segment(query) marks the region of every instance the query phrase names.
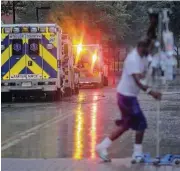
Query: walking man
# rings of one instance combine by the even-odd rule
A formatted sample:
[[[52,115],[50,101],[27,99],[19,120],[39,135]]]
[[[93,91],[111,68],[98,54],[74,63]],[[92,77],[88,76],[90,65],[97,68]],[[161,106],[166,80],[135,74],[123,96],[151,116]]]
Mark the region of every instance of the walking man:
[[[148,55],[148,51],[149,45],[147,41],[143,40],[138,42],[137,47],[128,54],[126,59],[124,63],[122,76],[117,89],[117,98],[118,106],[121,112],[122,118],[121,120],[116,120],[116,127],[109,136],[104,139],[101,143],[96,146],[96,150],[100,158],[106,161],[110,161],[107,150],[111,145],[113,141],[114,141],[129,129],[136,131],[135,141],[133,155],[132,153],[132,158],[137,161],[142,159],[143,157],[142,143],[145,130],[147,128],[147,124],[146,119],[142,111],[138,102],[137,97],[140,91],[140,89],[144,91],[159,101],[161,98],[161,93],[152,91],[153,90],[141,81],[146,76],[144,75],[146,58]]]

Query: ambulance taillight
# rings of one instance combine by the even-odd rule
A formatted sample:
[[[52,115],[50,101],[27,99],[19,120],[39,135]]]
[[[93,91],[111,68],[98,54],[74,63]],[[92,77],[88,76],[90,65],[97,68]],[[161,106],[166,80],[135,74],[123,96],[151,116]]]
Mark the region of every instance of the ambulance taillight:
[[[20,28],[18,27],[14,27],[13,29],[13,33],[20,33]]]
[[[31,27],[30,30],[31,33],[37,33],[38,32],[38,28],[36,27]]]
[[[29,27],[23,27],[22,29],[22,33],[28,33],[29,31]]]
[[[46,31],[46,27],[40,27],[39,29],[40,33],[45,33]]]
[[[48,31],[51,33],[55,33],[56,32],[56,28],[54,27],[49,27]]]
[[[4,27],[4,32],[7,34],[12,32],[12,29],[10,27],[6,27],[5,29]]]

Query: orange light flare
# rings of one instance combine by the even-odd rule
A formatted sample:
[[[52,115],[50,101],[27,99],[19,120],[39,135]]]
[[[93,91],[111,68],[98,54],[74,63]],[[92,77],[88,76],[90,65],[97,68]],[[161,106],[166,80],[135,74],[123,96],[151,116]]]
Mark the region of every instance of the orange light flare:
[[[84,94],[79,94],[78,100],[79,104],[77,110],[76,109],[75,123],[75,127],[74,131],[75,129],[74,136],[74,143],[73,158],[77,160],[79,160],[83,158],[83,150],[84,146],[83,141],[84,125],[84,113],[82,111],[82,105],[81,103],[84,99]]]
[[[97,104],[96,99],[97,101],[97,95],[94,95],[93,98],[92,110],[91,117],[91,131],[90,129],[91,144],[90,155],[91,159],[95,159],[96,157],[95,147],[97,142]]]
[[[81,36],[81,39],[79,44],[77,45],[76,52],[75,64],[77,65],[78,61],[79,63],[80,57],[82,55],[80,55],[83,50],[82,44],[83,38],[83,36]]]
[[[82,44],[80,43],[77,47],[77,55],[81,55],[80,54],[82,50]]]
[[[91,71],[93,71],[94,66],[97,61],[98,57],[96,53],[95,52],[92,56],[92,62],[91,67]]]

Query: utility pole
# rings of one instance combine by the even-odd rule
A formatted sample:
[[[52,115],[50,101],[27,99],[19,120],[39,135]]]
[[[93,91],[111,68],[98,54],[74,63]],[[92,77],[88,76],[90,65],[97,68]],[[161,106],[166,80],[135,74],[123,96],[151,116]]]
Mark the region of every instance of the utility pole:
[[[36,13],[37,23],[39,23],[39,10],[49,10],[51,8],[49,7],[36,7]]]
[[[16,22],[15,10],[16,2],[14,1],[12,1],[12,7],[13,19],[13,24],[17,23]]]

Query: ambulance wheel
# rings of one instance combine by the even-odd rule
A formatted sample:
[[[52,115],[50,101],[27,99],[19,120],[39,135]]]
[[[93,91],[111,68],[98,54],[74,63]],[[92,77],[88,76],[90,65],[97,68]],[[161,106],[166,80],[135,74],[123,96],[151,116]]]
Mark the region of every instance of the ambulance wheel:
[[[49,101],[47,102],[52,101],[53,101],[53,96],[54,96],[53,92],[45,92],[45,97],[46,101]]]
[[[59,88],[58,88],[54,96],[55,96],[55,101],[60,101],[61,99],[61,92]]]
[[[75,87],[75,94],[79,94],[79,87]]]
[[[106,77],[104,77],[104,86],[108,86],[108,78]]]
[[[12,102],[12,93],[10,92],[5,92],[1,93],[1,102]]]
[[[96,89],[101,88],[103,87],[103,84],[101,83],[94,83],[94,88],[98,88]]]
[[[67,97],[72,96],[72,89],[70,87],[66,87],[64,91],[65,91],[64,96]]]
[[[103,88],[104,85],[102,81],[101,83],[98,84],[98,88]]]

